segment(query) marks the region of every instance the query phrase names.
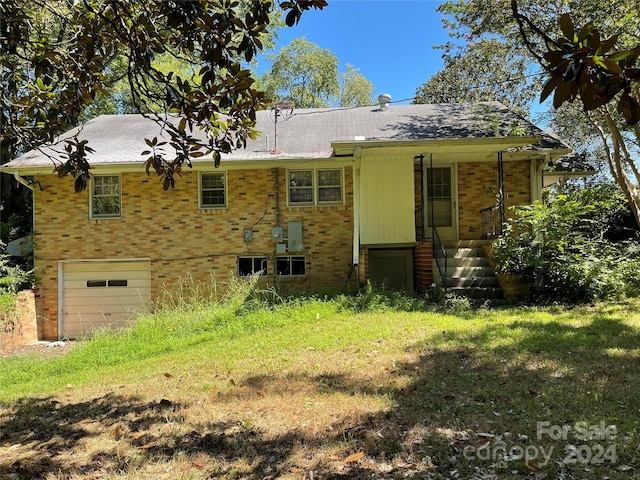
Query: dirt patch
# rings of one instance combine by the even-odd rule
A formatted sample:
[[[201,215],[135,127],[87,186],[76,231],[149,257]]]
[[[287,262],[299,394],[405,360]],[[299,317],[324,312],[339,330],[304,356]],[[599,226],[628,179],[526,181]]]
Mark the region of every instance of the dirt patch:
[[[74,347],[74,343],[67,341],[59,341],[53,342],[41,341],[34,344],[22,346],[14,349],[6,350],[0,350],[0,358],[5,358],[17,356],[24,356],[31,355],[36,356],[39,358],[49,358],[61,356],[68,354]]]

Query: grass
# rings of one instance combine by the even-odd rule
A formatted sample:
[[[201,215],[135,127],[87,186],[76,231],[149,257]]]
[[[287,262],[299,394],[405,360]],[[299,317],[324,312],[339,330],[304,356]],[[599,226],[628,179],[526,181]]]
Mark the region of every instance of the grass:
[[[16,295],[9,293],[4,292],[0,292],[0,314],[9,313],[13,311],[15,307]]]
[[[640,303],[636,301],[565,309],[561,307],[469,310],[463,302],[453,301],[447,308],[435,309],[411,299],[385,297],[370,291],[354,297],[296,300],[273,306],[254,300],[216,304],[197,302],[143,317],[129,330],[80,343],[67,356],[46,359],[14,357],[0,360],[0,478],[221,479],[310,478],[508,478],[623,479],[636,473],[640,426],[640,400],[636,392],[640,377]]]

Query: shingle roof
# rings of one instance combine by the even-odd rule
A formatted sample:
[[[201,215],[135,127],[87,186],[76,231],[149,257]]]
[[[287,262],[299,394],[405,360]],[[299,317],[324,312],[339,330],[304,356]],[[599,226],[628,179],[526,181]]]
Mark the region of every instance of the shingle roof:
[[[332,142],[356,141],[384,141],[450,139],[476,139],[508,135],[517,126],[521,132],[529,136],[538,136],[543,138],[538,147],[556,149],[569,149],[567,145],[558,138],[541,130],[512,112],[496,101],[474,104],[437,104],[390,106],[385,110],[377,106],[334,109],[295,109],[292,116],[279,118],[276,126],[273,111],[261,111],[257,113],[257,130],[261,132],[257,139],[249,141],[247,148],[223,156],[223,160],[254,160],[280,158],[324,158],[332,156]],[[95,152],[88,157],[91,164],[115,164],[140,162],[143,158],[139,153],[148,149],[143,139],[147,138],[167,136],[155,122],[140,115],[104,115],[96,118],[62,135],[60,141],[77,135],[79,139],[86,139]],[[46,166],[51,166],[51,160],[43,152],[59,157],[49,146],[39,150],[33,150],[3,166],[10,169]],[[60,142],[55,149],[62,151]]]

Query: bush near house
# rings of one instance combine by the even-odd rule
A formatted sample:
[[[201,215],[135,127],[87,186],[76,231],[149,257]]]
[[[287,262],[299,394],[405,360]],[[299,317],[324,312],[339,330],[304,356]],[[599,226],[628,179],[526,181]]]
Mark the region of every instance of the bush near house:
[[[20,290],[32,287],[34,282],[33,275],[33,271],[26,271],[20,264],[14,263],[8,255],[4,254],[0,254],[0,294],[7,294],[14,295]]]
[[[535,295],[538,300],[578,302],[627,296],[636,296],[640,294],[640,244],[637,228],[623,195],[613,185],[603,184],[590,188],[563,187],[550,194],[547,201],[514,208],[515,215],[507,222],[504,234],[493,244],[493,259],[500,273],[524,273],[534,276]]]
[[[17,263],[8,255],[4,251],[5,246],[0,241],[0,314],[12,312],[15,306],[16,295],[20,290],[25,289],[32,288],[34,281],[33,270],[28,271],[19,263]]]

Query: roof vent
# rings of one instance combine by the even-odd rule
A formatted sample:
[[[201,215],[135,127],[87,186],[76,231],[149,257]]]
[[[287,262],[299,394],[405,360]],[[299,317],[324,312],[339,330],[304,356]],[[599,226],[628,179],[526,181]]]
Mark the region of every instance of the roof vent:
[[[389,104],[391,101],[391,97],[389,94],[383,93],[378,96],[379,107],[381,111],[386,111],[388,108]]]

